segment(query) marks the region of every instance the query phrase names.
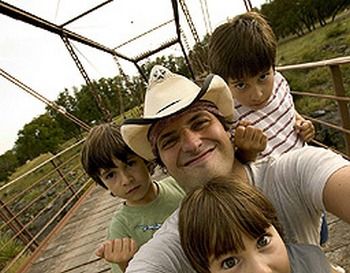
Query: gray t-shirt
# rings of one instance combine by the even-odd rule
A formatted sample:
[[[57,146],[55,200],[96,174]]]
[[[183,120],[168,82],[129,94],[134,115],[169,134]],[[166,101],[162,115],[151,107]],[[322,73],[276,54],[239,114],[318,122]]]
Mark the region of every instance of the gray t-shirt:
[[[323,189],[330,176],[337,170],[345,166],[350,164],[350,162],[338,155],[325,149],[306,146],[275,158],[271,157],[266,158],[246,166],[246,169],[249,174],[250,182],[262,191],[270,200],[274,206],[284,230],[286,243],[301,243],[318,245],[320,240],[320,218],[321,212],[325,209],[323,203]]]
[[[250,182],[260,188],[272,202],[277,211],[279,219],[283,226],[287,241],[289,243],[318,244],[319,240],[319,229],[321,212],[324,208],[322,195],[324,186],[332,174],[339,169],[350,164],[349,162],[332,152],[324,149],[307,146],[290,152],[277,158],[267,158],[246,166]],[[178,231],[178,209],[168,219],[149,242],[142,246],[130,262],[126,272],[131,273],[191,273],[195,272],[191,267],[181,247]]]
[[[300,244],[294,245],[286,245],[291,269],[291,273],[331,273],[331,269],[330,264],[322,251],[319,247],[312,245],[298,245]]]

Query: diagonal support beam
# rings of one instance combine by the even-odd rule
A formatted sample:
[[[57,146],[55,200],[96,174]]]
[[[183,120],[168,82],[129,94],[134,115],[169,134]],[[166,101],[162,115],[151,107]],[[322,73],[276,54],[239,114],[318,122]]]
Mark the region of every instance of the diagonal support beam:
[[[8,16],[12,18],[32,25],[48,31],[52,33],[57,34],[61,36],[64,36],[70,39],[81,43],[108,53],[119,57],[123,59],[128,61],[133,62],[133,60],[119,53],[114,50],[85,37],[59,26],[41,18],[18,8],[2,1],[0,1],[0,13]]]

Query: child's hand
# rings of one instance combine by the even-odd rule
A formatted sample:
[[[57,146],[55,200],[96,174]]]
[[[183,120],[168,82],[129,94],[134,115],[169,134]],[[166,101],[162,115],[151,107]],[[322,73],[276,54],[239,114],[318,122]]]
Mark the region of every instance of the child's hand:
[[[301,119],[297,119],[295,124],[295,128],[297,132],[305,142],[308,142],[312,140],[310,139],[313,139],[315,135],[315,129],[311,121],[309,120]]]
[[[132,239],[126,237],[126,238],[117,239],[111,240],[109,240],[103,243],[95,252],[96,256],[103,258],[107,261],[110,262],[120,264],[126,263],[133,257],[136,252],[138,248],[136,242]]]
[[[256,159],[257,155],[265,149],[267,144],[267,138],[261,129],[251,126],[249,122],[245,121],[241,121],[238,125],[235,130],[235,144],[238,149],[240,157],[244,161],[251,161]]]

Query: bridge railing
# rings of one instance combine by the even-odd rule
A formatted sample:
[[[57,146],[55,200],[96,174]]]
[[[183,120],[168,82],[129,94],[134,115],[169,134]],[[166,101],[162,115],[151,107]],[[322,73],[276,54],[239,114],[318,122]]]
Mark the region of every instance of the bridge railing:
[[[333,92],[327,92],[333,94],[328,94],[324,93],[294,90],[291,91],[294,97],[298,96],[311,97],[318,99],[324,99],[336,101],[339,117],[340,115],[340,122],[329,121],[319,118],[312,117],[308,115],[303,114],[304,117],[312,121],[314,124],[327,127],[338,131],[344,139],[345,147],[342,151],[334,147],[335,151],[340,153],[345,157],[349,159],[350,157],[350,118],[348,104],[350,101],[350,97],[346,94],[341,67],[350,64],[350,56],[345,57],[343,57],[314,62],[299,64],[276,67],[276,70],[283,72],[302,70],[307,72],[307,70],[322,68],[328,69],[330,73],[333,85]],[[321,146],[325,146],[324,144],[316,140],[313,142]],[[349,89],[348,94],[350,93]]]
[[[81,146],[83,139],[59,153],[50,157],[40,164],[4,185],[0,189],[0,252],[2,257],[7,257],[0,262],[0,268],[1,272],[13,272],[24,263],[52,232],[62,219],[68,214],[70,209],[74,206],[92,184],[92,182],[84,172],[81,166],[79,156]]]

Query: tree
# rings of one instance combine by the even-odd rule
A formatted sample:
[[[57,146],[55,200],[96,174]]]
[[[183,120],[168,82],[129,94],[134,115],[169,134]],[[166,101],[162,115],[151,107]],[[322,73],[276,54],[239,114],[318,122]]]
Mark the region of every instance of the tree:
[[[34,158],[43,153],[49,152],[56,153],[58,148],[59,148],[59,144],[63,142],[65,132],[60,128],[55,120],[47,113],[46,113],[33,120],[29,123],[25,125],[23,129],[19,131],[17,140],[15,143],[15,150],[17,158],[20,164],[25,163],[28,159],[30,160]]]
[[[51,118],[55,120],[58,126],[65,132],[64,137],[65,141],[71,138],[81,134],[82,130],[79,126],[72,121],[70,120],[61,113],[58,112],[54,109],[50,107],[46,107],[46,109],[51,117]],[[57,100],[54,102],[58,105],[61,106],[68,112],[74,115],[75,115],[77,102],[75,98],[71,95],[69,93],[68,89],[64,89],[64,91],[60,93],[59,94]]]
[[[11,173],[15,170],[18,165],[18,161],[15,152],[12,150],[7,151],[7,152],[0,156],[0,181],[6,181]]]

